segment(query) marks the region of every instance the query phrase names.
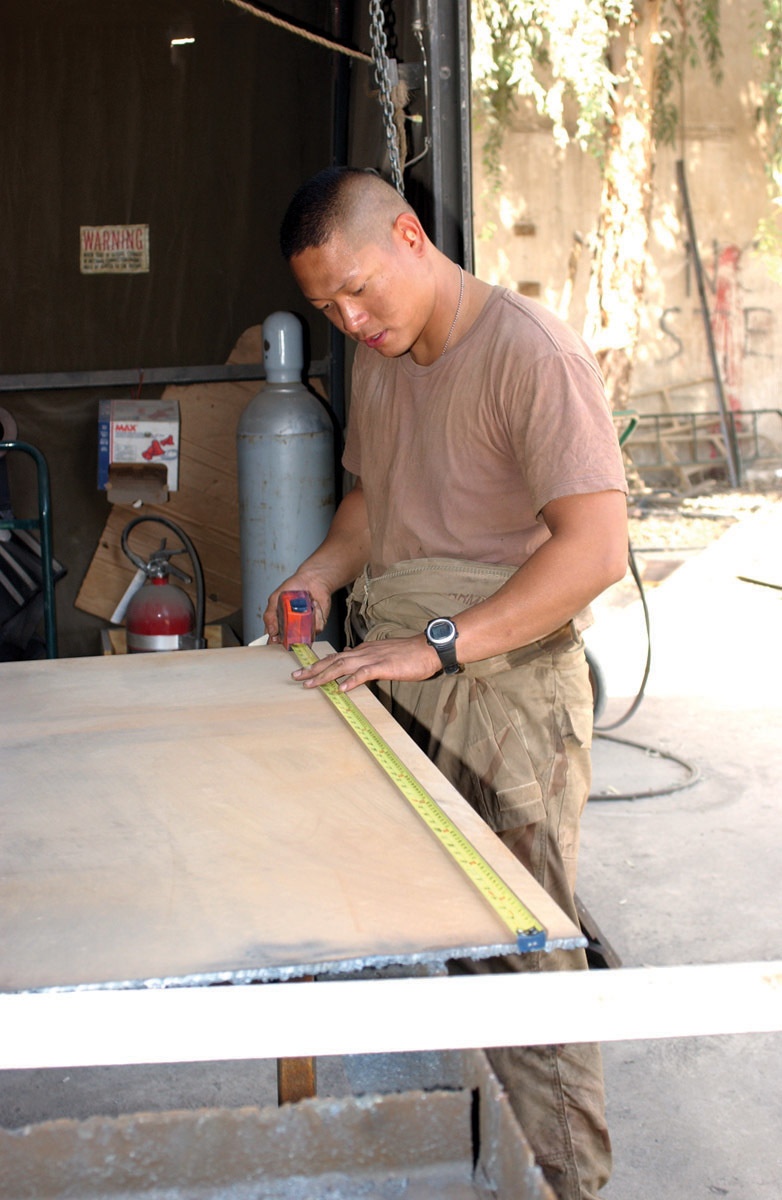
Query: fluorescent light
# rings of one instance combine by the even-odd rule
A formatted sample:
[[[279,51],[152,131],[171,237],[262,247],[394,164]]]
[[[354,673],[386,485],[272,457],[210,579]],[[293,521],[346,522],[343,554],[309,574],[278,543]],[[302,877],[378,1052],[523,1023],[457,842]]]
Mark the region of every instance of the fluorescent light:
[[[194,37],[180,37],[171,39],[170,46],[172,47],[192,44],[196,41]]]

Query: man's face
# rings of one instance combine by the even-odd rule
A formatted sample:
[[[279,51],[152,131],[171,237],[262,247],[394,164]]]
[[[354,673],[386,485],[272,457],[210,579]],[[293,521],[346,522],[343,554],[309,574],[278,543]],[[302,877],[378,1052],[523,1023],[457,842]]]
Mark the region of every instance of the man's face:
[[[354,340],[364,344],[386,357],[395,357],[405,353],[414,346],[427,320],[426,301],[423,294],[420,261],[395,229],[390,238],[383,242],[370,242],[357,249],[341,234],[337,234],[321,247],[309,248],[291,260],[292,271],[305,297],[339,329]]]

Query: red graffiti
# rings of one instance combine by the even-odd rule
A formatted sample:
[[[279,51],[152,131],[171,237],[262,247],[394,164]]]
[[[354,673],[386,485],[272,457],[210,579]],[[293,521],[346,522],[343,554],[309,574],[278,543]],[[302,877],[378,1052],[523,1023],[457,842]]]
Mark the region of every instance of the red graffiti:
[[[740,250],[733,244],[720,250],[716,263],[715,302],[711,321],[716,353],[718,357],[727,399],[732,411],[740,411],[742,407],[741,401],[743,328],[743,308],[739,278]]]

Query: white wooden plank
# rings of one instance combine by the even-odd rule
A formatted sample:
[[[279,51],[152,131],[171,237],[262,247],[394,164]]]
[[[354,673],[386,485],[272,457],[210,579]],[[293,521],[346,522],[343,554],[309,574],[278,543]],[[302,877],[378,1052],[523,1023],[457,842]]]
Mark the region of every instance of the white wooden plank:
[[[0,1041],[0,1069],[315,1056],[593,1041],[599,1042],[782,1031],[782,961],[769,962],[615,970],[399,979],[371,979],[229,987],[0,995],[0,1027],[14,1033]]]

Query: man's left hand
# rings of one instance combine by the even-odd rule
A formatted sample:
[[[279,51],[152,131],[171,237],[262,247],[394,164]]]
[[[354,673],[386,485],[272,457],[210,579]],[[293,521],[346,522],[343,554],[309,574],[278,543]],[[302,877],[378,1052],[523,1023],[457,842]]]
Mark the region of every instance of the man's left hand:
[[[427,642],[423,634],[412,638],[390,639],[362,643],[357,647],[327,656],[311,666],[298,669],[291,674],[307,688],[316,687],[333,680],[339,680],[339,690],[345,692],[374,680],[425,680],[437,674],[441,667],[437,653]]]

